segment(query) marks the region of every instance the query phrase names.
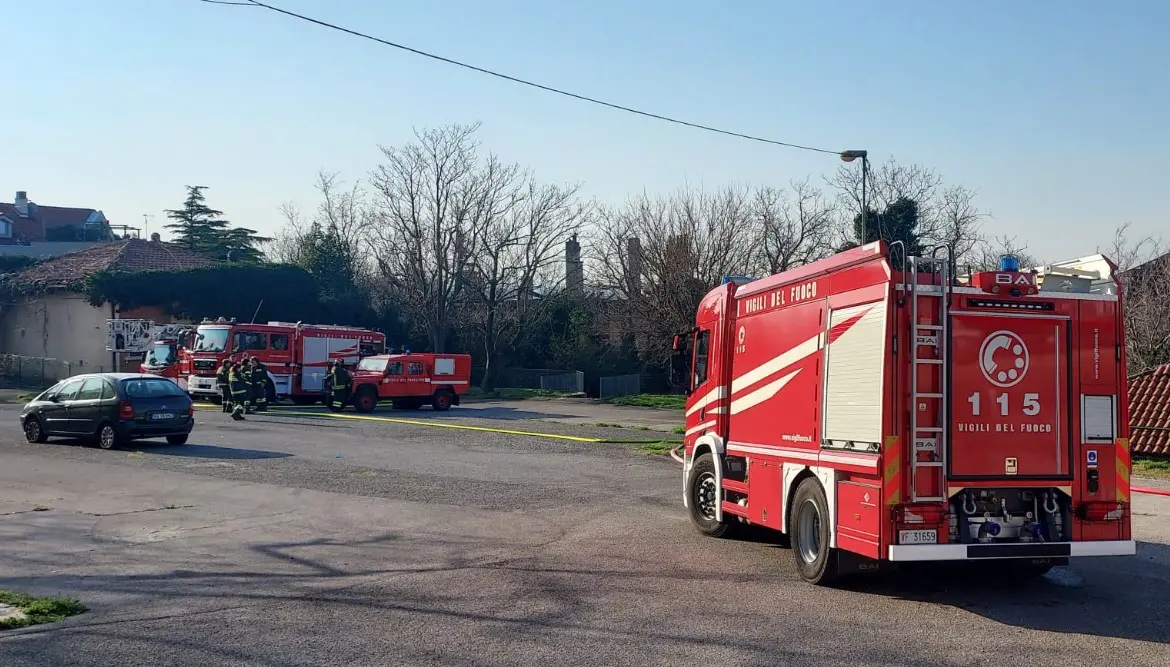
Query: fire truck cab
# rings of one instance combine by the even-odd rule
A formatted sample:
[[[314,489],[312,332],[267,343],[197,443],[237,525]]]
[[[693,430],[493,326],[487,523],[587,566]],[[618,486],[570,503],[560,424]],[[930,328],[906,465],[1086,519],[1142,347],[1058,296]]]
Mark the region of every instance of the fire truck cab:
[[[838,575],[906,561],[990,561],[1006,570],[1031,576],[1080,556],[1134,555],[1130,516],[1128,419],[1122,298],[1112,262],[1100,254],[1022,272],[1015,257],[1004,256],[997,270],[958,274],[946,246],[926,257],[906,257],[903,244],[878,241],[754,282],[731,280],[709,292],[698,307],[694,329],[675,337],[676,360],[688,372],[682,501],[699,532],[715,537],[748,523],[787,534],[801,578],[814,584],[827,583]]]

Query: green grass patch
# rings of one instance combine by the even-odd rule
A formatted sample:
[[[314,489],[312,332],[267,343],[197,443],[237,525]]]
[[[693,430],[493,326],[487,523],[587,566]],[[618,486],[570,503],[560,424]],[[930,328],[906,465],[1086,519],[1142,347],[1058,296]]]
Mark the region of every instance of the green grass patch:
[[[564,398],[574,395],[569,392],[533,389],[509,388],[500,388],[487,392],[477,387],[472,387],[460,396],[467,399],[523,400],[537,398]]]
[[[668,455],[671,450],[679,446],[682,443],[667,441],[659,441],[661,442],[646,443],[633,448],[638,452],[649,455]]]
[[[24,612],[25,616],[0,620],[0,629],[11,629],[43,624],[59,622],[71,616],[85,612],[87,608],[75,599],[45,597],[38,598],[15,592],[0,590],[0,603],[14,607]]]
[[[1166,480],[1170,480],[1170,460],[1164,459],[1142,458],[1134,458],[1132,468],[1132,474],[1136,476]]]
[[[681,425],[673,428],[671,432],[677,435],[684,435],[686,432],[686,425]]]
[[[603,399],[603,402],[615,405],[652,408],[673,409],[681,410],[685,408],[686,395],[675,395],[639,394],[637,395],[620,396]]]

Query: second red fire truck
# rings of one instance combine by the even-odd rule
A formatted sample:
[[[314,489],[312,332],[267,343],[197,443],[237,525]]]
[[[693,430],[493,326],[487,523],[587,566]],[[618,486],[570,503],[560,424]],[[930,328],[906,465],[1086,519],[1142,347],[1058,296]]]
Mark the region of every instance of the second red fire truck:
[[[218,401],[220,396],[215,380],[215,371],[226,358],[256,357],[267,366],[269,376],[268,389],[269,399],[288,397],[300,404],[310,404],[323,398],[329,361],[342,361],[351,369],[363,357],[384,353],[386,341],[384,333],[356,327],[283,322],[245,323],[220,318],[216,320],[205,320],[195,328],[188,345],[179,352],[178,377],[185,378],[187,391],[194,397]]]
[[[1131,531],[1127,392],[1122,301],[1113,263],[1099,255],[1023,272],[1010,255],[996,269],[957,277],[945,247],[937,257],[907,257],[879,241],[776,275],[749,282],[730,281],[710,291],[700,303],[693,330],[675,338],[675,351],[689,375],[683,477],[684,504],[697,529],[716,537],[741,524],[755,524],[788,535],[801,578],[824,584],[842,573],[909,561],[993,561],[1004,569],[1031,576],[1080,556],[1134,555]]]

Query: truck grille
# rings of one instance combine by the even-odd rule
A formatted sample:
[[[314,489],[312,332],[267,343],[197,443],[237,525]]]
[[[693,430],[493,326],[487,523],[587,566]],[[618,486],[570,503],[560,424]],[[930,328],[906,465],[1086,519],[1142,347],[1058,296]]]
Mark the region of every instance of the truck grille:
[[[216,368],[216,362],[213,360],[194,360],[193,365],[195,371],[214,371]]]

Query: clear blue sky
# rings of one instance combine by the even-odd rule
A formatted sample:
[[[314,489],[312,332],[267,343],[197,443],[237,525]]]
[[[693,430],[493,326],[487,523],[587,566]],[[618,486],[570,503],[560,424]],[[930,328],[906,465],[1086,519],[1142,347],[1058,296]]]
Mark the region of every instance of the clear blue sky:
[[[632,106],[786,141],[835,149],[866,148],[876,162],[889,157],[934,167],[949,181],[977,189],[989,232],[1016,234],[1046,260],[1094,252],[1123,221],[1148,234],[1168,229],[1170,81],[1170,3],[1165,0],[992,2],[967,3],[908,0],[698,2],[694,1],[267,0],[278,5],[466,61]],[[5,33],[0,78],[6,92],[0,110],[0,202],[22,188],[39,204],[99,207],[115,222],[141,223],[143,213],[155,214],[150,229],[160,230],[164,209],[179,205],[185,184],[209,185],[208,201],[237,223],[272,234],[281,223],[277,206],[288,199],[311,207],[317,169],[337,170],[350,180],[364,177],[381,157],[376,147],[409,141],[413,127],[482,120],[485,146],[553,181],[582,181],[589,195],[614,202],[639,189],[670,190],[686,181],[712,185],[736,181],[776,183],[836,169],[835,158],[703,133],[550,95],[306,24],[261,9],[215,6],[192,0],[0,0]]]

